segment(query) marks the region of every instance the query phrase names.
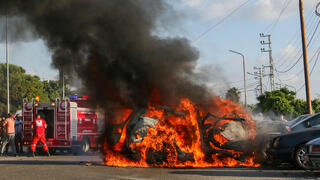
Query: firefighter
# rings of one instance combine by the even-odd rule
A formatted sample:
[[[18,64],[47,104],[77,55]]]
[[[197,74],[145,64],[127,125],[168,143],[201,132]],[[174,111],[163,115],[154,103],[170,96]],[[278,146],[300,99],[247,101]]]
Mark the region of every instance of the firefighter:
[[[50,156],[49,150],[47,145],[46,142],[45,134],[45,130],[47,127],[46,121],[43,119],[41,119],[41,115],[39,114],[37,114],[37,117],[32,124],[31,128],[33,128],[33,138],[31,142],[31,152],[33,157],[35,157],[35,154],[36,146],[39,140],[40,140],[43,145],[43,150],[46,152],[47,156]]]

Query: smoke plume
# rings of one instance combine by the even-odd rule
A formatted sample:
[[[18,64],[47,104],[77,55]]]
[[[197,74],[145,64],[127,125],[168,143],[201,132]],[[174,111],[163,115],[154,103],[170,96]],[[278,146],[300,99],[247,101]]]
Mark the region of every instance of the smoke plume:
[[[76,74],[81,79],[86,91],[99,106],[104,108],[117,107],[128,107],[132,108],[145,106],[152,93],[157,93],[162,99],[163,103],[175,103],[180,97],[187,97],[196,102],[200,102],[209,96],[203,85],[193,82],[196,77],[194,71],[198,57],[198,52],[190,45],[188,40],[183,38],[172,38],[164,39],[153,34],[159,18],[163,14],[167,13],[168,5],[162,0],[41,0],[9,0],[0,0],[1,13],[7,12],[10,17],[21,18],[26,21],[36,36],[45,40],[48,47],[52,53],[53,66],[70,76]]]

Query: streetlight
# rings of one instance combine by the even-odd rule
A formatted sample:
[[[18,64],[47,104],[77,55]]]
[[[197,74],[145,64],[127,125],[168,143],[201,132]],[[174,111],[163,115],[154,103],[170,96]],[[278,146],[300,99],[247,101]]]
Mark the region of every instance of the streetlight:
[[[244,85],[245,100],[245,108],[247,105],[247,97],[246,82],[246,75],[245,71],[246,73],[245,66],[245,59],[243,54],[242,53],[231,50],[229,50],[230,52],[241,55],[243,60],[243,71]]]

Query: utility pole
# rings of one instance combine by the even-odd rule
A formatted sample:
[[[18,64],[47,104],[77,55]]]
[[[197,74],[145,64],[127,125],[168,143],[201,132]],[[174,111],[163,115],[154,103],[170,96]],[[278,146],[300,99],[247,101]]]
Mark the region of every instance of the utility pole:
[[[269,53],[269,66],[263,66],[265,67],[269,67],[270,69],[269,77],[270,79],[270,88],[272,92],[275,88],[274,73],[274,64],[272,54],[272,48],[271,35],[266,35],[262,33],[261,33],[259,34],[261,38],[267,38],[267,42],[263,41],[265,40],[260,41],[260,44],[264,46],[264,45],[268,45],[268,49],[266,49],[263,47],[261,48],[261,52],[265,52]]]
[[[305,83],[306,92],[307,106],[308,112],[309,114],[313,114],[311,100],[310,86],[309,71],[308,56],[307,52],[306,33],[305,29],[304,12],[304,8],[303,1],[301,0],[299,0],[300,21],[301,29],[302,43],[303,53],[304,65]]]
[[[60,82],[61,84],[59,85],[62,85],[62,98],[64,101],[65,97],[65,83],[64,72],[63,68],[60,68]]]
[[[259,74],[258,72],[259,76],[260,92],[260,95],[263,95],[263,80],[262,82],[263,76],[261,68],[259,68]]]
[[[63,101],[65,98],[65,83],[64,74],[62,78],[63,84]]]
[[[258,70],[253,73],[249,73],[248,71],[248,74],[254,76],[255,79],[258,80],[259,80],[259,84],[257,88],[256,89],[260,91],[260,95],[263,95],[263,77],[265,76],[263,68],[254,67],[255,70]]]
[[[231,50],[228,50],[231,52],[237,54],[241,56],[243,61],[243,71],[244,85],[244,93],[245,99],[244,97],[245,101],[245,107],[247,107],[247,95],[246,80],[246,74],[245,63],[245,59],[243,54],[239,52]]]
[[[7,72],[7,112],[9,115],[10,111],[10,99],[9,84],[10,83],[9,80],[10,76],[9,75],[10,71],[9,73],[9,59],[8,50],[9,52],[8,47],[8,15],[6,12],[6,64],[7,68],[6,66],[7,70],[6,68]]]

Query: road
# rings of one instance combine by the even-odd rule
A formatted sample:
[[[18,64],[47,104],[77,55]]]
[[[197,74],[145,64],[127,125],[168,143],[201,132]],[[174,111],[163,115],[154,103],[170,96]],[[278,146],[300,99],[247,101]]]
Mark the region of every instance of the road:
[[[177,180],[181,179],[186,180],[219,179],[233,180],[237,179],[241,180],[250,179],[315,179],[320,178],[320,171],[308,171],[291,169],[267,168],[216,168],[194,169],[181,169],[159,168],[128,168],[110,167],[101,165],[101,158],[98,156],[83,156],[61,155],[54,156],[48,157],[43,156],[31,157],[0,157],[0,179],[11,179],[9,180],[22,179],[39,179],[43,180],[60,179],[76,180],[83,179],[89,180],[94,179],[127,179],[131,180],[146,179],[172,179]]]

